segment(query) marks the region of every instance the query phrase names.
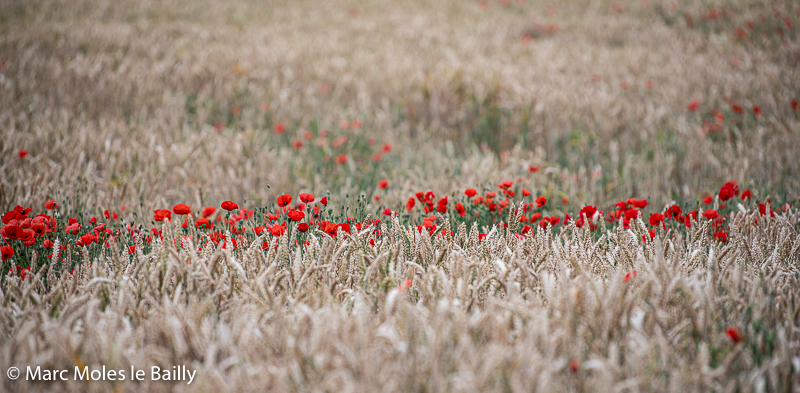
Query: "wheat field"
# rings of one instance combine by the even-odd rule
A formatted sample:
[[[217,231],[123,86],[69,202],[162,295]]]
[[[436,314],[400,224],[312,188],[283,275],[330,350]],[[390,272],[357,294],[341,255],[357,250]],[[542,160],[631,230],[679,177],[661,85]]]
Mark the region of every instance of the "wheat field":
[[[800,392],[800,129],[800,3],[789,1],[484,1],[199,1],[0,0],[0,245],[3,263],[0,291],[0,392],[502,391],[629,392],[649,391]],[[151,375],[152,368],[177,372]]]

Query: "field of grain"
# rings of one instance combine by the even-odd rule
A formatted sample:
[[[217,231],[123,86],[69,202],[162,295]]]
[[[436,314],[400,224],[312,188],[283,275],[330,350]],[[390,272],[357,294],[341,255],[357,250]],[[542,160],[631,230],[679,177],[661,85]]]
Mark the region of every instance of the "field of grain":
[[[716,391],[800,391],[800,65],[800,3],[789,1],[549,1],[501,0],[429,1],[81,0],[0,0],[0,246],[3,274],[0,283],[0,392],[501,391]],[[152,374],[153,367],[193,371],[191,380]],[[46,370],[68,370],[66,381]]]

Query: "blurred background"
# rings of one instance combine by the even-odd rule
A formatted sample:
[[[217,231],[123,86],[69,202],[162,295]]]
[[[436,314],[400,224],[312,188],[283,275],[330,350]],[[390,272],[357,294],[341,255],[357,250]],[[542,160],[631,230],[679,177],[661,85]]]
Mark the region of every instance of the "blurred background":
[[[127,205],[146,211],[183,202],[201,207],[232,198],[249,207],[268,205],[281,193],[329,193],[346,205],[362,194],[372,209],[398,208],[416,191],[430,190],[443,194],[515,180],[538,195],[566,197],[573,204],[593,203],[601,207],[627,197],[649,198],[656,203],[688,202],[732,179],[753,190],[757,198],[796,199],[800,190],[800,116],[796,100],[800,98],[799,3],[776,1],[457,1],[201,1],[1,0],[0,9],[0,208],[41,205],[48,199],[99,210]],[[376,183],[387,178],[392,186],[380,191]]]

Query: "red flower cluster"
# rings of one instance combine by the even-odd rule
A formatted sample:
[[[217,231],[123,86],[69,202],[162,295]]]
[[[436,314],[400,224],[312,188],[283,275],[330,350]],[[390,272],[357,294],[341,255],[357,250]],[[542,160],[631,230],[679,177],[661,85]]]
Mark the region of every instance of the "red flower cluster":
[[[439,200],[438,205],[434,202],[435,194],[431,191],[424,193],[421,191],[415,194],[416,198],[424,205],[423,207],[425,214],[431,213],[435,208],[439,211],[446,211],[447,205],[447,198],[446,196],[442,199]],[[412,197],[406,204],[407,210],[411,211],[415,204]]]
[[[0,229],[0,236],[8,241],[14,241],[19,240],[26,248],[34,245],[39,238],[46,238],[47,235],[57,230],[57,224],[55,219],[51,216],[44,214],[40,214],[32,218],[28,217],[28,215],[32,209],[22,207],[18,205],[15,208],[5,213],[2,218],[3,225]]]
[[[615,222],[621,220],[624,228],[628,229],[630,226],[630,221],[639,218],[643,213],[638,209],[643,209],[648,205],[648,201],[644,199],[639,200],[634,198],[630,198],[624,201],[617,202],[615,206],[617,210],[610,211],[606,216],[606,220],[609,222]]]

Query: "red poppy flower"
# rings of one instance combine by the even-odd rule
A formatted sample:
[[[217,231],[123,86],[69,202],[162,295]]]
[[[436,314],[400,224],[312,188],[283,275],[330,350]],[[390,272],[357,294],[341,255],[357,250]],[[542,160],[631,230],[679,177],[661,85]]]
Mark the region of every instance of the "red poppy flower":
[[[455,208],[458,214],[463,217],[465,215],[466,211],[462,203],[458,202],[460,203],[456,203]]]
[[[577,373],[579,369],[579,363],[578,359],[574,358],[573,358],[570,363],[570,369],[573,374]]]
[[[224,201],[223,203],[222,201],[221,207],[226,210],[229,211],[235,210],[239,208],[239,206],[235,203],[231,201]]]
[[[726,201],[734,196],[739,195],[739,187],[737,182],[733,181],[729,181],[724,184],[719,193],[721,201]]]
[[[5,213],[2,218],[2,223],[7,224],[13,220],[18,220],[22,217],[20,213],[16,210],[12,210]]]
[[[714,238],[719,240],[723,242],[723,243],[727,243],[729,236],[726,232],[722,231],[718,231],[720,232],[716,232],[713,236]]]
[[[394,214],[392,210],[389,208],[385,208],[382,213],[385,216],[392,216]]]
[[[8,246],[1,246],[0,249],[0,253],[2,256],[2,261],[4,262],[14,256],[14,250],[12,247]]]
[[[737,328],[733,327],[729,327],[726,331],[725,333],[734,344],[736,344],[740,343],[744,341],[744,338]]]
[[[323,197],[320,201],[320,203],[324,206],[326,206],[328,204],[328,200],[327,196],[325,197]]]
[[[288,205],[292,202],[292,196],[288,194],[283,194],[277,198],[277,203],[279,207],[284,207]]]
[[[522,190],[522,194],[523,196],[527,196],[531,195],[531,192],[528,190],[523,188]]]
[[[304,144],[302,140],[294,140],[296,141],[292,142],[292,147],[294,150],[298,150],[303,147]]]
[[[201,213],[202,217],[205,218],[209,217],[215,213],[216,211],[216,207],[210,206],[208,206],[204,208]]]
[[[179,203],[174,206],[172,210],[174,214],[181,215],[186,215],[191,213],[191,209],[188,205],[181,203]]]
[[[666,210],[665,215],[666,217],[674,219],[678,219],[681,215],[682,213],[682,209],[677,205],[672,205]]]
[[[324,222],[324,225],[321,225],[321,229],[323,229],[325,233],[333,237],[336,237],[338,229],[339,228],[336,224],[328,222]]]
[[[31,229],[22,229],[19,233],[19,240],[23,242],[23,244],[27,247],[34,245],[36,241],[35,240],[35,232]]]
[[[691,101],[687,106],[688,110],[692,112],[696,111],[699,107],[699,101],[695,99],[696,100]]]
[[[660,213],[654,213],[650,215],[649,220],[649,224],[652,226],[658,226],[662,224],[664,219],[664,215]]]
[[[78,224],[73,224],[65,227],[65,232],[71,234],[77,234],[80,228],[80,225]]]
[[[530,222],[534,223],[535,222],[539,220],[542,216],[543,215],[539,212],[535,212],[530,218]]]
[[[23,159],[28,155],[28,151],[24,149],[22,149],[18,151],[17,154],[19,158]]]
[[[719,213],[715,210],[711,209],[707,209],[703,214],[704,217],[709,220],[712,220],[718,217],[719,217]]]
[[[388,187],[389,183],[387,180],[380,180],[378,184],[379,188],[384,189],[386,189]]]
[[[623,282],[627,283],[630,279],[638,277],[637,276],[637,271],[635,270],[632,271],[627,273],[626,274],[624,277]]]
[[[406,209],[409,211],[411,211],[415,205],[416,200],[412,197],[410,198],[409,198],[406,204]]]
[[[740,106],[736,104],[731,104],[731,109],[738,114],[742,115],[744,112],[741,106]]]
[[[297,225],[297,230],[303,233],[307,232],[309,228],[309,224],[307,223],[301,223]]]
[[[465,195],[470,198],[474,197],[477,193],[477,190],[471,188],[465,190]]]
[[[755,105],[753,108],[754,115],[759,116],[762,114],[761,108],[759,106]]]
[[[278,123],[274,128],[274,133],[278,135],[283,134],[281,133],[285,132],[286,128],[285,124],[281,123]]]
[[[51,216],[44,214],[40,214],[33,218],[32,223],[42,223],[46,225],[55,225],[55,220]]]
[[[287,213],[287,217],[293,221],[299,221],[303,219],[305,215],[302,211],[296,210],[294,210]]]
[[[592,219],[596,212],[597,212],[597,208],[596,207],[591,205],[587,205],[582,208],[579,212],[579,217],[583,218],[584,216],[588,219]]]
[[[348,158],[346,154],[339,154],[341,155],[337,156],[336,161],[337,164],[344,164],[347,162]]]
[[[752,197],[752,192],[748,189],[747,189],[742,192],[740,197],[742,200],[746,200]]]
[[[500,188],[506,190],[513,186],[514,182],[509,180],[506,180],[497,185]]]
[[[17,223],[21,228],[29,228],[32,222],[33,221],[29,218],[25,218]]]
[[[539,172],[540,169],[539,166],[535,166],[531,165],[528,168],[528,172],[533,173]]]
[[[730,188],[722,187],[719,193],[719,197],[721,201],[726,201],[731,198],[733,197],[733,192]]]
[[[47,231],[47,228],[45,224],[40,222],[38,222],[31,225],[31,230],[37,235],[35,236],[40,236],[44,235]]]
[[[638,218],[641,212],[635,209],[629,209],[624,212],[624,218],[628,219],[629,220]]]
[[[159,209],[154,211],[154,220],[158,222],[168,220],[166,221],[171,221],[171,216],[172,212],[169,210],[165,209]]]
[[[314,195],[313,195],[309,193],[300,193],[299,196],[298,196],[301,201],[305,203],[310,203],[314,201],[315,199]]]
[[[548,199],[543,196],[540,196],[535,199],[535,203],[536,203],[538,208],[540,208],[544,206],[546,204],[547,200]]]
[[[198,219],[195,222],[195,226],[198,228],[206,228],[208,229],[213,227],[213,222],[206,218],[203,217]]]
[[[48,210],[52,210],[57,209],[59,205],[58,204],[56,201],[52,200],[49,200],[45,202],[45,208]]]
[[[280,225],[274,225],[270,230],[270,231],[272,235],[277,237],[281,236],[286,232],[286,228],[284,226]]]
[[[79,239],[81,245],[85,246],[90,244],[96,241],[97,239],[96,235],[95,235],[91,233],[89,233],[82,235]]]
[[[382,147],[382,151],[385,153],[389,153],[392,149],[392,145],[390,144],[384,144]]]
[[[634,200],[632,204],[633,204],[634,207],[641,209],[645,208],[648,204],[648,201],[645,199],[641,199],[643,200]]]
[[[711,196],[707,196],[709,197],[704,198],[702,202],[704,204],[711,204],[713,201],[713,197]]]

